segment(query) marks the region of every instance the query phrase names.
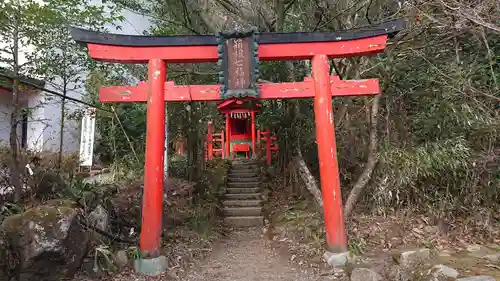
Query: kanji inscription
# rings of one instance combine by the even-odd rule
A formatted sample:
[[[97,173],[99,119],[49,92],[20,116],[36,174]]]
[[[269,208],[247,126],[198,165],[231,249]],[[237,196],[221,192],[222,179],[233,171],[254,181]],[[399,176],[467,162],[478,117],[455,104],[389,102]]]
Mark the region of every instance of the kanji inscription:
[[[227,46],[228,72],[228,89],[234,90],[239,89],[249,89],[251,84],[252,76],[252,64],[251,59],[253,58],[253,54],[250,49],[251,44],[250,43],[251,38],[246,37],[244,38],[231,38],[226,41]]]

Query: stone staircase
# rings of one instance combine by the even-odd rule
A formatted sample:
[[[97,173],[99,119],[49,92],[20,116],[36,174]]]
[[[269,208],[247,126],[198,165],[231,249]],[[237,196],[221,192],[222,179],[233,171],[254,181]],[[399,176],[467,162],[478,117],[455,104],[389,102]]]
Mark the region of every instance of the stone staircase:
[[[263,225],[262,204],[260,185],[260,169],[256,162],[248,160],[238,160],[233,162],[229,170],[227,184],[228,186],[223,203],[224,205],[225,223],[229,226],[236,228],[243,228]]]

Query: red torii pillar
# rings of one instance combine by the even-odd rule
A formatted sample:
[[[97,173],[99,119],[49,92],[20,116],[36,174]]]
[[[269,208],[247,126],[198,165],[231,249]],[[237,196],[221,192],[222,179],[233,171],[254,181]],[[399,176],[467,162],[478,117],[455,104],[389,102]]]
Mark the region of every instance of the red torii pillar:
[[[123,86],[105,87],[100,89],[99,96],[101,102],[147,102],[147,133],[145,179],[140,250],[146,258],[155,258],[159,256],[162,227],[161,219],[163,211],[163,148],[165,115],[165,101],[221,101],[220,85],[205,85],[177,86],[172,82],[164,82],[166,76],[165,63],[214,62],[218,60],[218,53],[214,38],[209,36],[153,37],[102,34],[73,28],[72,34],[75,41],[87,44],[90,56],[96,60],[125,63],[148,63],[148,82],[133,86]],[[340,259],[328,259],[329,262],[342,263],[347,257],[347,241],[345,232],[335,140],[332,106],[332,96],[353,96],[378,94],[380,90],[377,79],[345,81],[329,76],[329,58],[338,58],[376,54],[385,48],[388,34],[402,30],[404,21],[394,21],[370,28],[323,34],[317,38],[314,34],[301,33],[299,37],[292,34],[260,34],[258,54],[260,60],[295,60],[312,59],[312,78],[307,78],[302,82],[273,84],[260,84],[259,99],[314,98],[314,104],[320,172],[328,250],[339,255]]]
[[[164,149],[165,127],[165,106],[164,97],[166,74],[166,65],[164,61],[160,59],[151,59],[148,64],[148,92],[147,120],[156,120],[153,122],[147,122],[146,126],[146,152],[145,157],[147,160],[145,164],[144,185],[144,192],[142,210],[143,214],[146,209],[149,213],[142,216],[142,220],[140,238],[140,247],[143,251],[143,255],[147,256],[158,257],[160,253],[161,237],[162,227],[157,227],[162,225],[164,190],[163,192],[164,180]],[[156,188],[147,188],[145,187],[156,186]]]

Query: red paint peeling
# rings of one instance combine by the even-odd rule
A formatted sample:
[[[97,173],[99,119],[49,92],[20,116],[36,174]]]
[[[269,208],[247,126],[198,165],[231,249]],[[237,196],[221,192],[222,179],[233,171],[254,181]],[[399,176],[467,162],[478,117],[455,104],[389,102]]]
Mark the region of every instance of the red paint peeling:
[[[387,39],[387,35],[381,35],[379,36],[347,41],[303,43],[275,44],[260,44],[258,52],[260,60],[264,61],[275,60],[298,60],[309,59],[316,55],[325,55],[331,58],[342,58],[354,56],[358,56],[371,55],[382,51],[385,47],[385,43]],[[162,59],[170,63],[216,62],[218,59],[217,46],[191,46],[157,47],[134,47],[93,44],[87,44],[90,56],[95,59],[101,61],[127,63],[144,63],[151,59]]]
[[[334,131],[335,129],[332,114],[332,100],[331,91],[332,83],[327,83],[331,80],[336,80],[328,76],[329,70],[329,64],[326,56],[316,56],[312,59],[313,77],[316,84],[315,89],[314,108],[316,128],[316,135],[318,150],[318,156],[320,164],[320,179],[323,198],[323,202],[325,225],[327,236],[327,241],[329,248],[335,249],[343,251],[347,251],[347,241],[345,231],[344,219],[342,213],[342,202],[340,196],[333,196],[334,193],[340,193],[340,183],[337,159],[333,152],[336,151],[335,135]]]
[[[144,189],[142,210],[148,210],[148,216],[142,216],[142,225],[140,237],[140,248],[142,253],[155,257],[159,254],[161,245],[162,220],[163,208],[163,169],[157,169],[163,166],[163,160],[165,129],[165,102],[161,99],[165,91],[166,66],[163,60],[156,59],[149,61],[148,68],[149,87],[146,86],[144,91],[148,96],[147,114],[146,143],[146,159],[144,177]]]

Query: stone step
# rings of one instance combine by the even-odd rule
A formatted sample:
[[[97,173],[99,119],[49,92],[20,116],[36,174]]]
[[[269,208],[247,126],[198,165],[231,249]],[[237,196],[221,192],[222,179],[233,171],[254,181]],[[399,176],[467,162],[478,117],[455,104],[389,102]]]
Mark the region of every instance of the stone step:
[[[229,170],[260,170],[260,166],[256,165],[233,165],[229,167]]]
[[[236,159],[231,162],[231,165],[246,165],[250,164],[257,165],[259,162],[255,160],[243,159]]]
[[[257,200],[261,199],[261,194],[259,193],[255,193],[237,194],[231,194],[227,193],[229,194],[225,194],[225,198],[229,200]]]
[[[232,161],[231,165],[258,165],[258,161],[252,160],[241,159],[237,159]]]
[[[260,177],[256,176],[246,177],[241,177],[229,176],[228,178],[228,182],[258,182],[260,181]]]
[[[232,165],[229,170],[232,171],[250,170],[259,170],[259,166],[257,165],[253,165],[249,164],[251,165]]]
[[[228,176],[235,177],[259,177],[261,173],[257,170],[251,171],[253,170],[235,170],[233,171],[228,171]]]
[[[245,217],[254,216],[260,216],[262,212],[262,208],[260,207],[225,207],[224,210],[224,214],[227,216]]]
[[[231,173],[256,173],[260,174],[260,169],[253,168],[250,168],[246,169],[229,169],[228,172]]]
[[[260,189],[259,187],[255,187],[251,188],[227,188],[227,193],[232,194],[240,194],[259,193]]]
[[[228,182],[227,185],[230,188],[253,188],[258,187],[260,186],[260,182]]]
[[[261,176],[259,172],[229,172],[228,174],[228,178],[253,178]]]
[[[247,217],[225,217],[224,222],[228,225],[237,228],[243,228],[257,226],[263,226],[264,220],[263,221],[263,216],[249,216]]]
[[[262,200],[225,200],[224,199],[223,204],[225,207],[257,207],[261,206],[262,202]]]

